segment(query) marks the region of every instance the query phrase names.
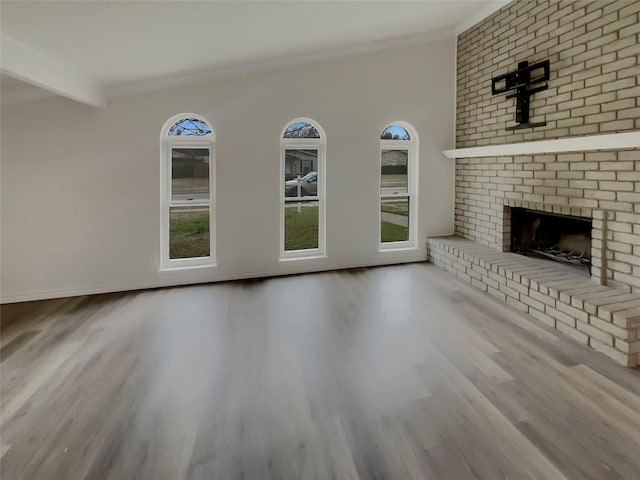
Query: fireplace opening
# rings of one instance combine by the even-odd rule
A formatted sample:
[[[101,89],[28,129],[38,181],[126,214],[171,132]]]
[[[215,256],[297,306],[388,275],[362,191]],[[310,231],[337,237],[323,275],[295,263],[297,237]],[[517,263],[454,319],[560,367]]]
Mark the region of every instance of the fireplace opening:
[[[511,208],[511,241],[510,250],[515,253],[553,260],[565,264],[574,265],[591,273],[591,258],[592,220],[587,218],[564,215],[521,208]]]

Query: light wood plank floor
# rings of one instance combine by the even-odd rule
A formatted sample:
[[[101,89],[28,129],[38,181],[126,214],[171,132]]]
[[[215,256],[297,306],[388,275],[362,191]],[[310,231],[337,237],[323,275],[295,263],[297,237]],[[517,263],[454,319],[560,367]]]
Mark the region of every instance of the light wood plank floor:
[[[134,479],[434,479],[453,480],[640,479],[640,372],[616,366],[610,360],[511,310],[428,264],[414,264],[258,280],[17,304],[2,306],[2,415],[0,447],[2,478],[15,480]]]

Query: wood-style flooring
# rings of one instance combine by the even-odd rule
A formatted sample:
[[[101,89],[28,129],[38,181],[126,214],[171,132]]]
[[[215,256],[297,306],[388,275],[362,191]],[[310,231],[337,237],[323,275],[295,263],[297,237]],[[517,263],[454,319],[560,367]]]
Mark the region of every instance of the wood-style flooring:
[[[7,305],[2,307],[1,369],[1,478],[5,480],[248,479],[271,480],[308,479],[595,480],[640,479],[640,375],[507,308],[429,264],[395,266]]]

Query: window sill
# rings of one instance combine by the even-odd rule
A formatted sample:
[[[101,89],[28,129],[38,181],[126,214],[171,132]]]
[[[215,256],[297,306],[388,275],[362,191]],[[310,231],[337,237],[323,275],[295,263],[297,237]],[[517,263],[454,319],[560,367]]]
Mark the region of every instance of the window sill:
[[[281,257],[278,261],[283,263],[299,261],[308,260],[313,260],[324,259],[328,258],[326,254],[319,254],[315,255],[304,256],[286,257]]]
[[[384,246],[380,246],[378,250],[379,253],[393,252],[404,251],[416,251],[420,249],[414,244],[406,244],[404,245],[396,245]]]
[[[215,264],[197,265],[188,266],[190,265],[178,266],[160,267],[158,271],[162,273],[167,272],[175,272],[186,271],[201,270],[212,269],[212,270],[217,268],[217,264],[213,263]]]

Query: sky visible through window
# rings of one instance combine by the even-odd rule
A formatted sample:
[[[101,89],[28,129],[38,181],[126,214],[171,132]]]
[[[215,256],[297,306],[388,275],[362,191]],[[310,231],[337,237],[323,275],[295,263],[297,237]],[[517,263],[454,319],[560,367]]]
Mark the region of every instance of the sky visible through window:
[[[168,133],[169,136],[213,136],[210,127],[204,122],[198,119],[184,118],[175,123],[170,129]]]
[[[320,138],[320,135],[316,128],[311,125],[307,123],[301,122],[297,122],[288,126],[282,138]]]
[[[406,129],[400,126],[396,125],[390,125],[382,132],[381,139],[389,139],[406,140],[410,140],[410,136]]]

